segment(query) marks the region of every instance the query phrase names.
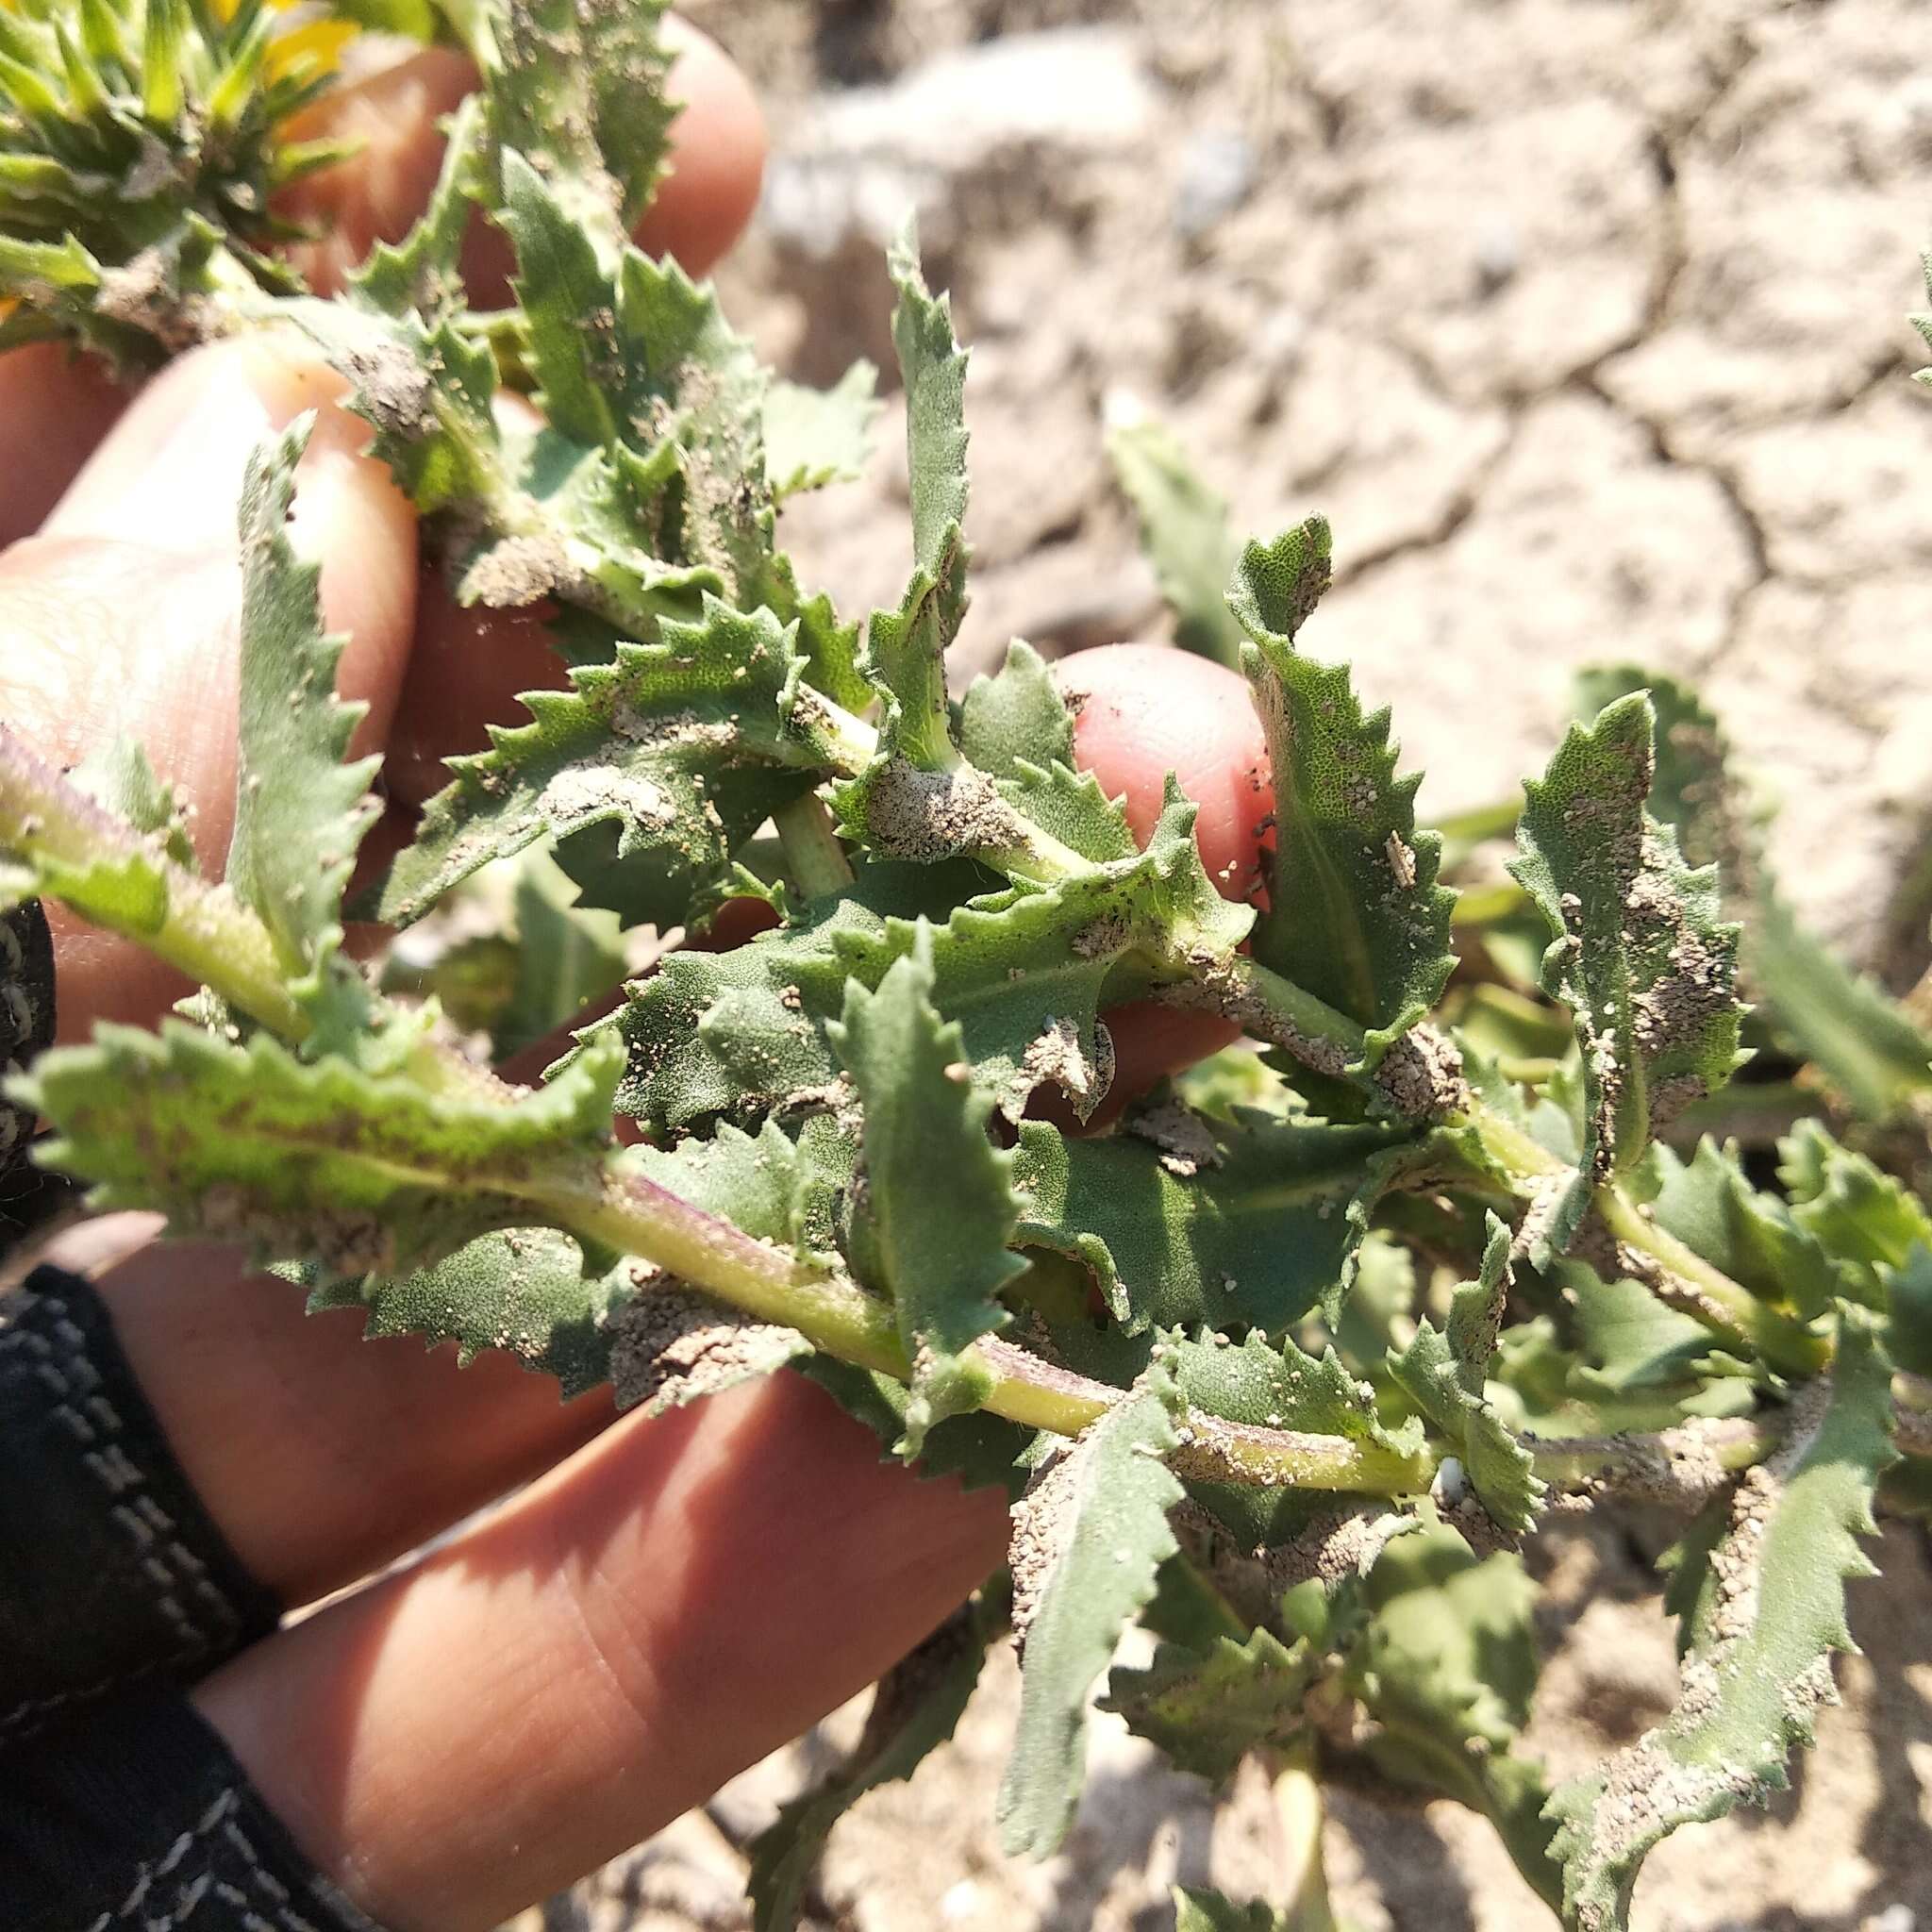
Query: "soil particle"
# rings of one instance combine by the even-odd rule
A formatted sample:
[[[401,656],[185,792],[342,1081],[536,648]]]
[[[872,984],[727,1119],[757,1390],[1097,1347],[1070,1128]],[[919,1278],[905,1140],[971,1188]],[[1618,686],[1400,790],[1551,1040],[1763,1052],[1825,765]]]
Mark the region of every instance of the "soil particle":
[[[345,1210],[318,1209],[296,1215],[256,1205],[244,1186],[219,1182],[202,1191],[196,1219],[202,1231],[216,1239],[247,1241],[263,1252],[279,1256],[312,1255],[334,1274],[356,1276],[391,1274],[395,1268],[396,1254],[393,1235],[373,1217]]]
[[[1092,1427],[1068,1446],[1059,1449],[1038,1471],[1012,1510],[1008,1563],[1013,1580],[1013,1627],[1016,1646],[1023,1657],[1026,1638],[1054,1570],[1067,1550],[1079,1495],[1084,1465],[1091,1453]]]
[[[709,1395],[766,1372],[805,1346],[802,1338],[781,1325],[741,1321],[724,1308],[686,1290],[664,1285],[662,1274],[650,1274],[639,1286],[644,1291],[614,1318],[610,1361],[612,1387],[620,1412],[642,1406],[650,1415]]]
[[[944,772],[918,768],[902,757],[893,756],[872,783],[867,805],[868,821],[877,847],[891,858],[931,864],[970,852],[1009,849],[1024,845],[1028,829],[984,774],[967,766]]]
[[[636,824],[664,827],[675,821],[675,807],[661,789],[648,779],[625,773],[614,766],[568,766],[555,774],[544,788],[541,805],[553,824],[566,824],[615,809]]]
[[[1159,1165],[1179,1178],[1193,1178],[1205,1169],[1216,1169],[1223,1165],[1224,1154],[1204,1119],[1177,1100],[1170,1098],[1132,1111],[1124,1124],[1125,1131],[1153,1144],[1159,1150]]]
[[[558,594],[568,595],[582,578],[559,542],[549,536],[521,536],[505,539],[477,557],[463,572],[460,591],[464,602],[477,602],[495,608],[522,608]]]
[[[1467,1104],[1470,1096],[1459,1053],[1446,1036],[1425,1023],[1415,1025],[1389,1048],[1374,1074],[1378,1085],[1407,1120],[1421,1120],[1442,1114]]]
[[[367,341],[334,348],[330,358],[356,390],[356,404],[384,432],[407,443],[419,440],[435,426],[432,375],[401,346],[379,336]]]
[[[1047,1016],[1042,1030],[1026,1048],[1021,1063],[1021,1081],[1004,1110],[1015,1119],[1035,1089],[1051,1082],[1067,1095],[1082,1121],[1089,1117],[1105,1094],[1111,1078],[1111,1052],[1103,1066],[1099,1054],[1090,1057],[1082,1047],[1079,1025],[1070,1017]]]
[[[150,335],[171,352],[181,353],[208,340],[215,331],[215,318],[206,299],[184,293],[174,286],[176,269],[159,247],[149,247],[122,266],[103,271],[94,302],[95,311],[111,321]]]

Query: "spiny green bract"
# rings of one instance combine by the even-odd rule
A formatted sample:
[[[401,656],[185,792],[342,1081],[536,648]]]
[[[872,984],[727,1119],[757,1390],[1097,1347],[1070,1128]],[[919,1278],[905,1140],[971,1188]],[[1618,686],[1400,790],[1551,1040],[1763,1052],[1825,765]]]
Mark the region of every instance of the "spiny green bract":
[[[203,874],[163,772],[117,744],[68,775],[0,726],[0,910],[53,896],[204,982],[178,1020],[43,1056],[6,1096],[53,1124],[44,1157],[181,1231],[236,1239],[374,1333],[508,1351],[574,1395],[603,1382],[649,1415],[793,1363],[924,1473],[1018,1496],[1010,1564],[883,1683],[858,1750],[754,1847],[750,1888],[761,1929],[791,1924],[836,1818],[947,1739],[1008,1611],[1024,1651],[1018,1738],[998,1806],[1008,1843],[1045,1855],[1074,1821],[1094,1691],[1181,1765],[1213,1781],[1256,1759],[1299,1797],[1337,1760],[1488,1815],[1532,1889],[1588,1932],[1622,1925],[1642,1856],[1664,1832],[1771,1789],[1824,1692],[1876,1504],[1931,1495],[1932,1220],[1921,1199],[1932,1056],[1923,1024],[1795,924],[1718,722],[1690,689],[1620,664],[1585,678],[1578,723],[1517,807],[1474,815],[1452,846],[1420,824],[1390,725],[1317,651],[1332,538],[1319,516],[1245,547],[1170,433],[1142,422],[1113,443],[1181,644],[1242,670],[1266,737],[1274,810],[1256,906],[1217,894],[1174,782],[1145,844],[1075,757],[1074,718],[1024,641],[960,693],[947,658],[969,616],[968,360],[908,234],[890,252],[912,525],[905,593],[861,627],[802,585],[779,540],[782,503],[858,471],[877,408],[869,364],[823,393],[774,378],[705,288],[627,239],[661,166],[672,116],[656,0],[361,0],[291,23],[247,0],[23,0],[0,27],[0,345],[56,333],[139,365],[213,333],[291,323],[337,368],[458,601],[547,615],[558,675],[461,758],[365,901],[405,935],[376,984],[346,955],[343,895],[375,808],[309,568],[289,539],[303,427],[258,455],[244,491],[236,830],[220,883]],[[1534,1588],[1517,1552],[1558,1491],[1701,1511],[1674,1556],[1669,1597],[1688,1638],[1683,1699],[1637,1746],[1551,1795],[1522,1738],[1535,1675]],[[480,67],[422,220],[323,302],[287,266],[274,196],[329,156],[289,138],[356,23],[459,42]],[[1214,1015],[1257,1042],[1136,1093],[1119,1076],[1148,1013]],[[1780,1123],[1778,1187],[1763,1186],[1762,1117],[1722,1090],[1742,1052],[1740,976]],[[496,222],[517,258],[511,308],[471,311],[460,251],[475,220]],[[1327,1926],[1316,1861],[1288,1912],[1184,1893],[1183,1926]],[[0,1040],[43,1030],[43,963],[0,946]],[[502,1085],[482,1062],[583,1024],[536,1091]],[[732,950],[677,949],[677,928],[764,927]],[[1160,1644],[1143,1663],[1113,1654],[1137,1620]],[[1515,886],[1483,843],[1516,831]]]

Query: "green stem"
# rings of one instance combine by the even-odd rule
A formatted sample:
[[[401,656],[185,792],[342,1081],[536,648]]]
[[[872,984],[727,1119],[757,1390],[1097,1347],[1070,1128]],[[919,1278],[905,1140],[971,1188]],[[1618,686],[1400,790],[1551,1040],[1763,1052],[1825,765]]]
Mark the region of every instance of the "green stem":
[[[851,887],[855,874],[824,805],[815,792],[806,792],[773,814],[789,872],[801,893],[808,899],[832,894]]]
[[[525,1198],[557,1225],[624,1253],[638,1256],[755,1319],[794,1328],[823,1353],[906,1382],[913,1374],[891,1306],[845,1281],[821,1274],[641,1176],[616,1172],[573,1185],[533,1189]],[[1191,1411],[1179,1424],[1184,1445],[1174,1459],[1178,1470],[1209,1479],[1385,1494],[1415,1493],[1427,1488],[1434,1465],[1427,1455],[1409,1457],[1349,1439],[1257,1428]],[[974,1345],[993,1379],[983,1405],[991,1412],[1028,1426],[1074,1437],[1124,1398],[1121,1389],[1073,1374],[994,1336]]]
[[[1273,1802],[1281,1835],[1285,1881],[1282,1914],[1288,1932],[1336,1932],[1323,1857],[1324,1802],[1317,1769],[1316,1744],[1310,1736],[1273,1755]]]
[[[286,1039],[298,1042],[309,1031],[309,1018],[289,993],[286,972],[266,927],[225,889],[200,878],[166,857],[158,837],[140,835],[69,782],[4,724],[0,725],[0,842],[48,874],[58,897],[62,874],[72,879],[74,908],[98,924],[112,924],[106,908],[92,904],[84,875],[119,866],[139,867],[160,881],[165,902],[158,924],[123,927],[125,935],[192,979],[216,988],[230,1005]]]
[[[1551,1485],[1613,1491],[1696,1507],[1706,1500],[1719,1478],[1742,1472],[1770,1454],[1783,1435],[1775,1411],[1762,1415],[1716,1419],[1694,1419],[1654,1434],[1624,1434],[1581,1438],[1541,1438],[1525,1432],[1520,1439],[1532,1457],[1537,1474]]]
[[[1830,1359],[1830,1342],[1757,1300],[1749,1291],[1657,1224],[1620,1183],[1600,1185],[1593,1193],[1596,1211],[1615,1240],[1653,1264],[1643,1278],[1660,1297],[1724,1340],[1758,1353],[1774,1365],[1804,1374],[1814,1374]],[[1474,1100],[1451,1117],[1451,1124],[1474,1128],[1491,1158],[1506,1170],[1520,1195],[1533,1191],[1538,1183],[1566,1176],[1571,1167],[1513,1124]]]

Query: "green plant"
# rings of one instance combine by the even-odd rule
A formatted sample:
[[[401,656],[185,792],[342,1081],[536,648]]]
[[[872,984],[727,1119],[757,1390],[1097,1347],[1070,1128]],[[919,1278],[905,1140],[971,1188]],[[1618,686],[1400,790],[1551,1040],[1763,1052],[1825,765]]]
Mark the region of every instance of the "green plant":
[[[1297,644],[1330,575],[1320,519],[1242,550],[1160,431],[1124,429],[1116,445],[1191,647],[1240,661],[1266,731],[1275,802],[1263,906],[1226,901],[1203,868],[1177,787],[1145,847],[1074,758],[1072,716],[1024,644],[955,703],[943,669],[967,600],[964,357],[907,240],[890,261],[908,425],[914,564],[902,603],[858,626],[803,590],[777,540],[781,498],[847,472],[874,411],[865,371],[824,395],[772,381],[703,290],[624,239],[669,125],[652,6],[509,0],[381,17],[460,39],[483,70],[423,223],[325,302],[274,258],[266,195],[313,161],[280,131],[323,80],[277,51],[270,17],[163,0],[35,1],[0,15],[0,280],[9,341],[58,332],[137,364],[207,334],[279,323],[302,328],[340,368],[460,599],[551,604],[572,682],[463,759],[373,894],[391,924],[415,923],[495,861],[519,868],[514,927],[372,981],[341,951],[343,897],[371,811],[315,591],[284,534],[304,426],[259,453],[245,489],[240,769],[235,836],[221,883],[198,875],[165,789],[131,746],[66,777],[0,729],[0,906],[50,895],[184,968],[207,989],[181,1020],[45,1055],[9,1091],[53,1124],[45,1158],[186,1232],[244,1239],[325,1307],[363,1307],[370,1329],[513,1350],[533,1369],[658,1410],[793,1362],[924,1468],[1015,1493],[1012,1564],[885,1683],[853,1761],[779,1818],[754,1862],[760,1925],[791,1924],[813,1857],[843,1807],[950,1734],[988,1644],[1011,1625],[1024,1647],[1024,1706],[1000,1813],[1014,1851],[1050,1852],[1074,1816],[1090,1698],[1130,1621],[1159,1640],[1149,1665],[1112,1672],[1108,1705],[1205,1778],[1262,1755],[1303,1849],[1323,1767],[1355,1763],[1486,1812],[1536,1890],[1585,1932],[1622,1924],[1642,1857],[1666,1832],[1774,1790],[1824,1698],[1876,1507],[1924,1511],[1932,1465],[1932,1213],[1898,1174],[1924,1171],[1932,1044],[1903,1009],[1842,971],[1783,910],[1717,723],[1677,684],[1607,671],[1523,805],[1442,836],[1421,828],[1382,714]],[[1520,1743],[1537,1670],[1521,1544],[1554,1507],[1630,1494],[1686,1512],[1667,1595],[1684,1641],[1683,1698],[1663,1724],[1596,1773],[1551,1791]],[[508,1088],[446,1041],[433,991],[504,1046],[535,1038],[621,972],[620,928],[701,923],[749,896],[778,924],[736,952],[670,954],[530,1091]],[[1111,1082],[1106,1012],[1132,998],[1224,1014],[1249,1039],[1086,1137],[1028,1114],[1041,1089],[1086,1119]],[[478,205],[516,247],[518,307],[487,316],[465,307],[456,251]],[[1315,1856],[1281,1913],[1188,1897],[1187,1926],[1330,1924]],[[1447,883],[1513,824],[1513,883]],[[1751,1163],[1774,1086],[1785,1113],[1775,1187]],[[506,429],[490,402],[506,386],[533,393],[546,426]],[[1757,1035],[1774,1081],[1729,1084]],[[613,1142],[612,1106],[643,1124],[645,1145]],[[1234,558],[1224,608],[1197,564]]]

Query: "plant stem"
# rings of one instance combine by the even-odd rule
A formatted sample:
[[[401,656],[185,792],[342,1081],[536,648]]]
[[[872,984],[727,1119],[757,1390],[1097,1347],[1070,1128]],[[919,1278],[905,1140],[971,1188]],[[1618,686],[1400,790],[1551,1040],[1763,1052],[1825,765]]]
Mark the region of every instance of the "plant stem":
[[[96,923],[112,925],[197,982],[215,987],[229,1004],[287,1040],[298,1041],[309,1031],[309,1018],[289,994],[285,969],[266,927],[226,890],[192,874],[166,856],[158,837],[140,835],[63,777],[4,724],[0,724],[0,843],[72,881],[75,908]],[[86,875],[119,869],[146,873],[158,882],[164,905],[157,924],[113,922],[87,891]]]
[[[789,872],[801,893],[808,899],[838,892],[853,884],[854,873],[824,803],[815,792],[806,792],[773,814]]]
[[[1316,1745],[1311,1736],[1271,1755],[1272,1792],[1276,1819],[1281,1830],[1285,1883],[1281,1915],[1288,1932],[1336,1932],[1323,1858],[1324,1803],[1317,1770]]]
[[[1623,1492],[1695,1508],[1728,1476],[1741,1472],[1769,1454],[1783,1434],[1775,1412],[1744,1417],[1693,1420],[1656,1433],[1558,1439],[1524,1434],[1520,1440],[1531,1453],[1537,1474],[1551,1484]]]
[[[1594,1209],[1616,1241],[1650,1264],[1641,1277],[1664,1300],[1728,1341],[1759,1353],[1774,1365],[1808,1375],[1830,1360],[1830,1342],[1759,1301],[1749,1291],[1660,1226],[1620,1183],[1610,1182],[1594,1190]],[[1451,1117],[1452,1124],[1473,1128],[1491,1158],[1504,1168],[1521,1194],[1570,1173],[1569,1165],[1510,1122],[1480,1102],[1473,1101]]]

